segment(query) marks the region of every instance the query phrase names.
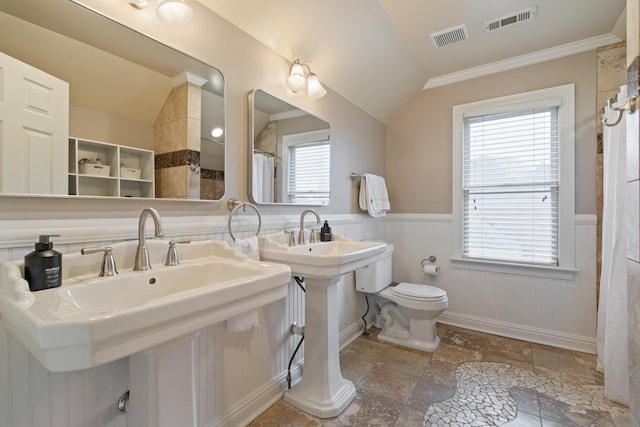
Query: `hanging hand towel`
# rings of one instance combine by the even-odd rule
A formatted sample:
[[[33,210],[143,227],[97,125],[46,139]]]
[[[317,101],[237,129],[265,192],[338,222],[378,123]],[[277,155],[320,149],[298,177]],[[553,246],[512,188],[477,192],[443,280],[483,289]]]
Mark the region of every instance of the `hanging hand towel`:
[[[371,217],[376,217],[385,216],[387,211],[390,210],[390,205],[388,195],[384,178],[376,175],[367,173],[362,176],[360,185],[359,202],[360,208],[367,211]]]
[[[257,308],[249,311],[226,320],[226,327],[227,333],[241,332],[250,330],[254,327],[259,327],[259,318]],[[257,235],[246,239],[236,239],[233,246],[240,252],[252,259],[259,260],[259,245]]]
[[[241,253],[247,255],[250,259],[259,260],[259,244],[257,236],[253,236],[246,239],[236,239],[233,246]]]

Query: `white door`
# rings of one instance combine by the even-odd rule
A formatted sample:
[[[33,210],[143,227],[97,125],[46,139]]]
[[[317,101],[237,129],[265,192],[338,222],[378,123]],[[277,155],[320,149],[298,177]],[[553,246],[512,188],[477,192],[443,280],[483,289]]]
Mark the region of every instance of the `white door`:
[[[0,52],[0,193],[39,194],[68,194],[68,167],[69,87],[68,83],[5,54]]]

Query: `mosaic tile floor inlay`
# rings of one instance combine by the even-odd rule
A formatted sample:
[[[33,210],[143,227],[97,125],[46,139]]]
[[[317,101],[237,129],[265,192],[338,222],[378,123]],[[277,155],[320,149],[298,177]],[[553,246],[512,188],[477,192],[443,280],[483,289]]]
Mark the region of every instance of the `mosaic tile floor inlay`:
[[[451,398],[435,403],[429,407],[424,418],[425,425],[434,426],[456,426],[460,425],[477,426],[498,426],[513,420],[517,413],[517,405],[508,391],[513,387],[522,387],[531,389],[572,406],[578,411],[592,410],[607,411],[611,408],[604,399],[602,386],[566,383],[554,378],[504,363],[486,362],[468,362],[459,365],[456,370],[456,393]]]

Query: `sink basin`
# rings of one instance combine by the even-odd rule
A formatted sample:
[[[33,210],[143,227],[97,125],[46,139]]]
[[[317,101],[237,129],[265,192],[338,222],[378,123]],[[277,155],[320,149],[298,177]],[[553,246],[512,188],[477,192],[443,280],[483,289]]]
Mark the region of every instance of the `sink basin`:
[[[260,258],[265,261],[283,263],[291,266],[292,274],[317,277],[330,277],[345,274],[375,262],[384,252],[387,243],[370,241],[354,241],[335,233],[332,235],[333,240],[329,242],[320,242],[296,246],[288,246],[285,233],[277,233],[259,237],[260,247]]]
[[[11,261],[0,264],[0,318],[10,331],[48,370],[56,372],[88,368],[110,362],[182,336],[285,297],[290,279],[290,270],[287,266],[252,260],[236,251],[221,241],[202,241],[178,247],[181,263],[177,266],[163,266],[169,243],[159,240],[147,240],[153,269],[145,271],[132,271],[137,241],[130,241],[111,245],[120,275],[112,277],[97,277],[102,254],[88,255],[72,254],[63,256],[62,287],[32,292],[23,278],[23,261]]]

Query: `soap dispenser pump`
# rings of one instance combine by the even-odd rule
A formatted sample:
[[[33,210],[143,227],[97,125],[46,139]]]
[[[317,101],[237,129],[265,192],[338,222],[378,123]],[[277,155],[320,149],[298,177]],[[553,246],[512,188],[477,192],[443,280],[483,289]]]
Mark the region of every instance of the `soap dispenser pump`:
[[[326,221],[325,219],[324,224],[321,228],[320,233],[320,239],[322,242],[331,241],[332,239],[331,232],[331,228],[329,225],[327,219]]]
[[[53,288],[61,286],[62,270],[62,254],[53,249],[53,244],[50,240],[50,235],[40,235],[39,240],[35,245],[35,250],[24,257],[25,273],[25,278],[29,285],[30,291],[36,291]]]

